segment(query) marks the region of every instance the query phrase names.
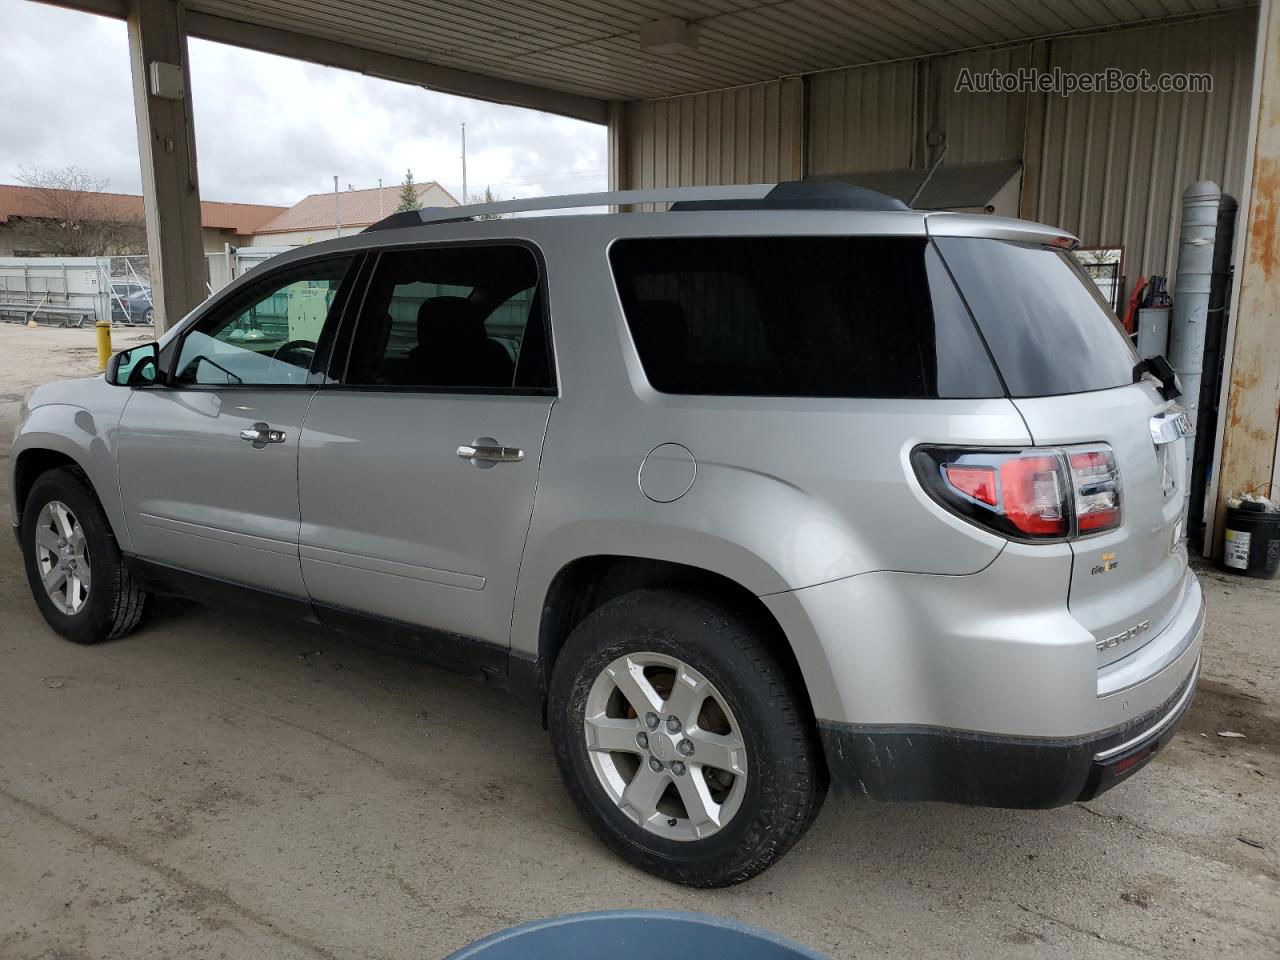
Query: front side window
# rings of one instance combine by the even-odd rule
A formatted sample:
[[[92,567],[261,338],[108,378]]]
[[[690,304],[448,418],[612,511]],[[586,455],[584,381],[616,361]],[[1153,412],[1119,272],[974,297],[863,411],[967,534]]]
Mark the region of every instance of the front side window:
[[[976,330],[937,255],[923,237],[696,237],[624,239],[612,245],[610,259],[625,318],[648,381],[660,393],[701,395],[876,398],[993,397],[1003,392]]]
[[[175,371],[176,383],[195,385],[294,385],[308,382],[338,289],[352,261],[349,256],[297,265],[279,272],[235,295],[231,300],[202,318],[183,340]]]
[[[537,260],[528,248],[514,245],[476,244],[391,251],[380,254],[362,305],[345,382],[351,385],[418,389],[499,392],[524,389],[545,390],[553,385],[547,344]]]

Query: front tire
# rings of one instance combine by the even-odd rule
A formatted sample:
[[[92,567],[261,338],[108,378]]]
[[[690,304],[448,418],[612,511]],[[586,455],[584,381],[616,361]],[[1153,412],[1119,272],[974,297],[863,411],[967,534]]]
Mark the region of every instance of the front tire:
[[[580,812],[607,846],[632,864],[663,879],[698,887],[721,887],[741,882],[763,872],[795,844],[821,808],[826,786],[819,748],[798,690],[751,619],[723,605],[673,590],[640,590],[603,604],[574,629],[555,664],[549,694],[549,726],[562,779]]]
[[[119,637],[131,632],[142,621],[150,596],[138,586],[124,562],[104,511],[83,474],[77,468],[63,467],[47,471],[35,481],[24,503],[20,533],[29,585],[37,605],[48,624],[63,637],[78,643],[88,644]]]

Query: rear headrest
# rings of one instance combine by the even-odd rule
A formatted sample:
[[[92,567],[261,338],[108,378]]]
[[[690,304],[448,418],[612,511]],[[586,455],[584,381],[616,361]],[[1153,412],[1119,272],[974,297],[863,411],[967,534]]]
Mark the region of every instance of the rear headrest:
[[[478,308],[468,299],[455,296],[441,296],[426,300],[420,305],[417,316],[417,331],[419,344],[446,339],[453,342],[486,339],[484,319]]]

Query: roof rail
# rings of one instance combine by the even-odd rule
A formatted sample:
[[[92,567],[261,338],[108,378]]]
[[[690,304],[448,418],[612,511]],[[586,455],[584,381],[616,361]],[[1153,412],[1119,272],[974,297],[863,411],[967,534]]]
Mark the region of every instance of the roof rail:
[[[768,183],[723,186],[679,187],[542,197],[449,207],[435,207],[393,214],[367,227],[365,232],[426,224],[463,221],[476,217],[575,208],[663,203],[672,204],[672,211],[705,210],[826,209],[861,210],[909,210],[897,199],[852,185],[827,181],[802,182]]]

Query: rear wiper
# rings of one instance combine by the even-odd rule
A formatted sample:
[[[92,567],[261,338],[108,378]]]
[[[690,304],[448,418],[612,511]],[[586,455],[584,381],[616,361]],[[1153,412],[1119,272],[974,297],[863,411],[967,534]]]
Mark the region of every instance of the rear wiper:
[[[1141,359],[1134,367],[1132,374],[1132,383],[1139,383],[1147,373],[1154,376],[1161,384],[1161,393],[1164,399],[1172,400],[1182,395],[1181,385],[1175,371],[1167,359],[1162,355],[1157,355],[1150,358]]]

